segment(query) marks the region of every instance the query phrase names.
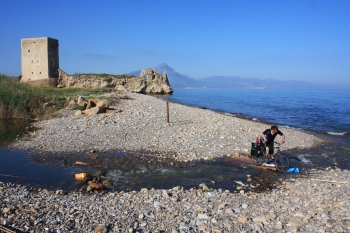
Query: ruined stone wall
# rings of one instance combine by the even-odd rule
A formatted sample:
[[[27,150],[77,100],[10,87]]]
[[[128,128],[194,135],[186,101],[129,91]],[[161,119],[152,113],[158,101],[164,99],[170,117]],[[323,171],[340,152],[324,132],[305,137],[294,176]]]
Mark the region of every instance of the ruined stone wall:
[[[67,74],[63,71],[59,69],[58,86],[59,87],[90,88],[114,88],[123,91],[128,91],[138,93],[166,94],[169,94],[173,92],[168,80],[166,73],[162,76],[154,71],[149,73],[148,77],[145,77],[144,72],[142,70],[140,77],[130,77],[126,78],[125,76],[106,76],[102,77],[97,75],[76,75],[72,76]]]

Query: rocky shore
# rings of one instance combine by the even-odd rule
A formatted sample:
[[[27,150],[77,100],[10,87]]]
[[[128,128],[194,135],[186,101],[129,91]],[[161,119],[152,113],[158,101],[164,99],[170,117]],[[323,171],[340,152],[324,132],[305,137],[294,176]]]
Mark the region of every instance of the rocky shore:
[[[165,190],[155,189],[142,189],[129,192],[95,191],[90,193],[38,190],[18,185],[0,183],[0,227],[9,230],[18,229],[25,232],[189,232],[350,232],[350,194],[349,189],[350,171],[328,168],[323,171],[315,170],[305,172],[286,180],[281,179],[275,189],[260,193],[240,191],[234,193],[219,189],[209,189],[204,183],[195,189],[186,190],[180,187]],[[10,146],[19,149],[30,149],[47,152],[75,152],[121,150],[154,152],[155,156],[172,158],[180,161],[207,160],[225,156],[243,156],[249,153],[251,142],[265,129],[270,126],[257,122],[250,121],[204,109],[195,108],[169,102],[170,121],[166,122],[165,100],[150,96],[128,93],[129,99],[123,99],[115,107],[123,110],[119,113],[76,117],[72,111],[61,111],[65,117],[34,123],[39,129],[18,140]],[[297,130],[279,127],[286,136],[285,149],[314,147],[324,141],[320,138]],[[252,185],[248,183],[242,185]]]
[[[328,171],[312,171],[306,176],[281,182],[278,188],[264,193],[232,193],[222,190],[206,190],[205,187],[187,190],[177,187],[167,190],[151,190],[143,189],[139,191],[99,193],[90,194],[74,193],[65,194],[58,190],[56,192],[44,190],[36,191],[26,187],[0,183],[0,220],[3,225],[0,229],[9,229],[13,227],[24,232],[148,232],[311,232],[350,232],[350,198],[349,185],[350,175],[349,171],[344,171],[328,169]]]

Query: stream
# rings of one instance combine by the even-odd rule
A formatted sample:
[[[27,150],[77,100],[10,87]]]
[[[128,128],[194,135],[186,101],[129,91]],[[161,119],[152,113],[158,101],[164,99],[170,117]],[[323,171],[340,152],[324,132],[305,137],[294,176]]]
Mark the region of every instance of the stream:
[[[199,184],[205,183],[209,188],[227,190],[232,192],[239,191],[240,187],[239,182],[245,183],[244,190],[263,191],[274,188],[281,179],[298,178],[307,174],[308,170],[316,168],[337,167],[343,169],[350,169],[348,142],[335,136],[328,139],[332,142],[311,149],[284,151],[289,155],[291,166],[300,168],[300,174],[284,174],[269,170],[263,170],[252,165],[250,160],[246,158],[223,157],[208,161],[199,161],[188,163],[181,163],[152,154],[145,151],[124,152],[118,151],[74,153],[42,153],[34,151],[22,151],[8,148],[9,143],[24,134],[29,126],[29,122],[13,120],[15,121],[0,121],[0,182],[9,182],[39,188],[51,190],[62,189],[68,191],[76,190],[81,181],[75,179],[75,174],[85,172],[90,174],[99,173],[104,179],[108,179],[113,185],[107,189],[119,191],[139,190],[143,188],[167,189],[179,186],[186,189],[197,188]],[[76,165],[77,161],[88,163],[99,166],[86,166]],[[248,182],[248,177],[251,177],[252,181]]]

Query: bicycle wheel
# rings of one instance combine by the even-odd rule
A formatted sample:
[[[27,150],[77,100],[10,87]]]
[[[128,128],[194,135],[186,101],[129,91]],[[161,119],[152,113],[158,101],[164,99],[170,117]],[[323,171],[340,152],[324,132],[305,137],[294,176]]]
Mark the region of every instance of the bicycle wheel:
[[[252,159],[255,165],[260,166],[265,162],[265,156],[254,157],[253,155]]]
[[[274,154],[274,158],[276,167],[277,170],[281,172],[286,172],[288,170],[289,166],[289,158],[284,154],[280,152],[276,152],[278,153]]]

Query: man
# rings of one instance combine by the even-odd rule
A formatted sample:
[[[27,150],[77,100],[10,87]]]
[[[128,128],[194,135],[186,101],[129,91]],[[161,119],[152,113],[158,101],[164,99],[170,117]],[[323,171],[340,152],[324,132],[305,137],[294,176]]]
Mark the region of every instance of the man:
[[[280,131],[276,125],[271,126],[271,129],[266,129],[262,134],[263,139],[266,144],[266,145],[269,149],[269,153],[268,153],[272,158],[273,160],[274,148],[274,140],[277,135],[281,135],[282,137],[282,143],[286,142],[285,141],[285,135]]]

